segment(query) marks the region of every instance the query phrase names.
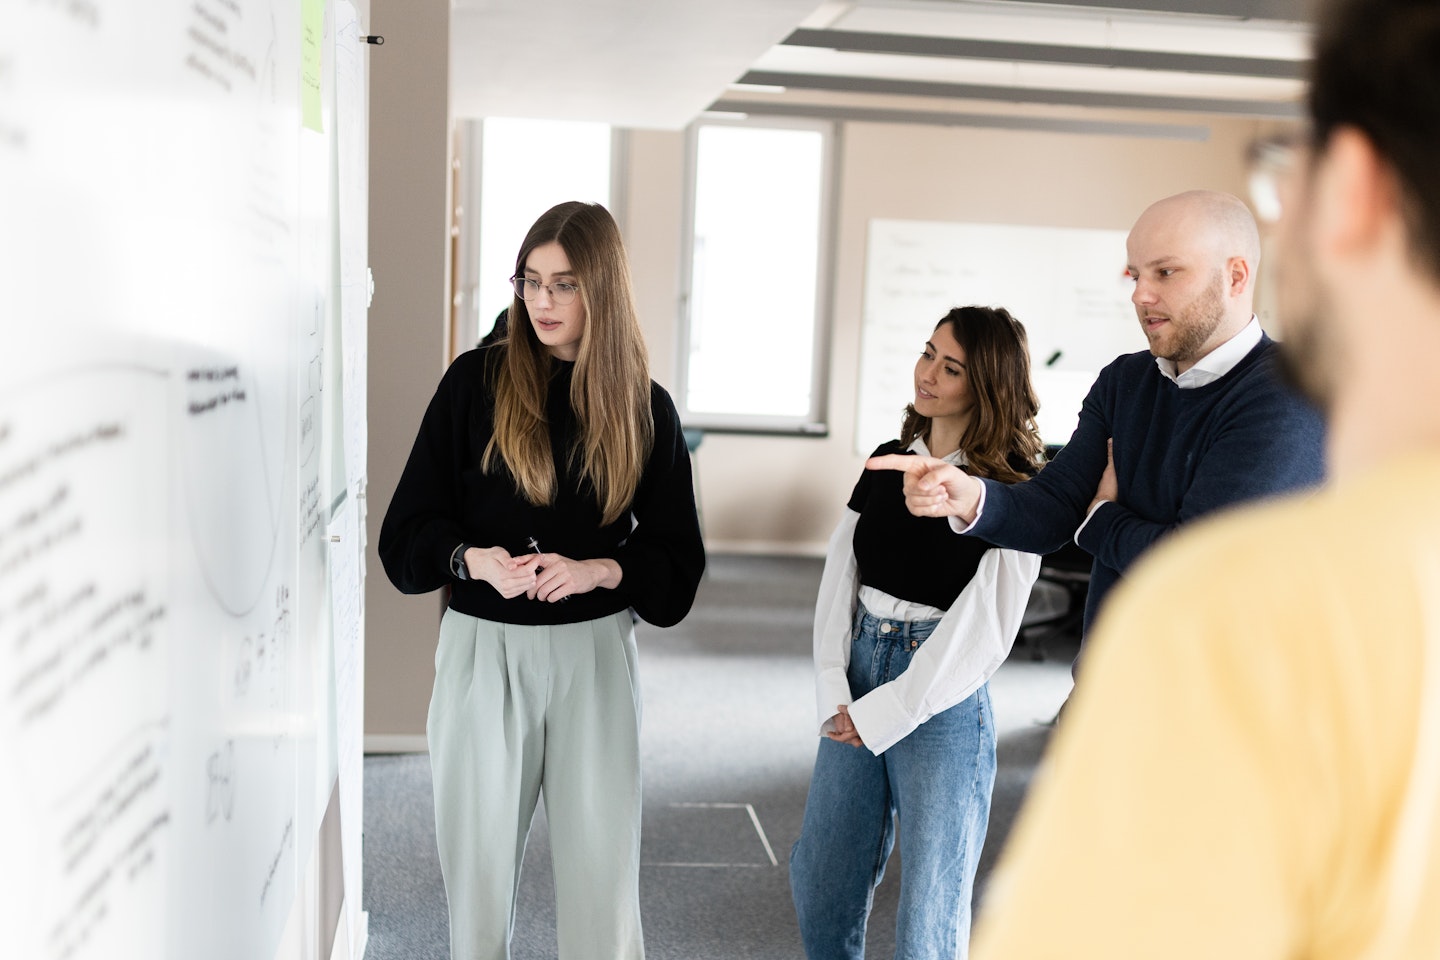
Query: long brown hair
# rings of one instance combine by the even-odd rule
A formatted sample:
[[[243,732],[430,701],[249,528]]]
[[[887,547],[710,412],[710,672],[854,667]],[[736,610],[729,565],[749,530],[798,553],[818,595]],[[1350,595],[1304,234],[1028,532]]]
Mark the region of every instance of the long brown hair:
[[[622,517],[632,501],[654,441],[647,353],[635,308],[629,267],[619,229],[610,213],[600,204],[571,201],[554,206],[539,218],[527,233],[516,258],[515,276],[523,276],[529,254],[538,247],[554,242],[564,250],[575,278],[586,317],[570,388],[570,404],[579,425],[579,441],[567,454],[572,464],[579,463],[581,481],[594,489],[606,525]],[[553,504],[557,484],[546,413],[547,386],[557,362],[536,336],[525,301],[515,296],[509,312],[508,341],[496,373],[494,430],[481,464],[489,472],[501,458],[527,500],[536,505]]]
[[[936,330],[946,324],[965,353],[966,368],[976,408],[959,443],[967,458],[969,473],[1009,483],[1025,479],[1029,475],[1016,469],[1015,458],[1038,468],[1043,463],[1044,446],[1035,420],[1039,406],[1030,376],[1028,339],[1023,324],[1002,308],[969,306],[954,308],[936,325]],[[900,438],[904,447],[919,437],[929,442],[931,419],[921,416],[912,404],[906,406]]]

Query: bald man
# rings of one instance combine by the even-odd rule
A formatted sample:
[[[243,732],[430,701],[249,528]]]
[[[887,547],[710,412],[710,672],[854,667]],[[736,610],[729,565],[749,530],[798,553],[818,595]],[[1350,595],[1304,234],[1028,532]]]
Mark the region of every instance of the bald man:
[[[1057,550],[1071,539],[1094,557],[1084,622],[1087,633],[1103,598],[1141,554],[1176,527],[1225,506],[1314,485],[1322,476],[1323,427],[1318,414],[1277,380],[1277,345],[1261,329],[1251,306],[1260,245],[1255,219],[1239,198],[1211,191],[1192,191],[1161,200],[1144,211],[1127,237],[1128,274],[1134,284],[1132,300],[1150,351],[1120,356],[1103,370],[1085,398],[1074,434],[1052,462],[1034,478],[1014,486],[978,479],[943,461],[915,456],[874,457],[866,466],[905,471],[907,504],[916,515],[950,517],[955,532],[975,535],[999,547],[1044,554]],[[1176,616],[1204,598],[1176,597]]]

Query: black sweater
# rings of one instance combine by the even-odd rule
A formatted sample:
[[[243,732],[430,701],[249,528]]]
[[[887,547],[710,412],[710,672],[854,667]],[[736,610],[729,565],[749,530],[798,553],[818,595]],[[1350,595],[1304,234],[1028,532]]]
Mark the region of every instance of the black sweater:
[[[983,555],[993,545],[977,537],[956,536],[946,518],[916,517],[906,508],[903,490],[904,474],[888,470],[863,470],[847,506],[859,514],[852,542],[860,584],[881,590],[894,597],[947,611],[975,574]],[[881,444],[871,456],[891,454],[911,455],[911,451],[897,439]],[[1030,476],[1036,470],[1017,456],[1012,461],[1012,467]]]
[[[520,624],[558,624],[597,619],[632,607],[646,621],[659,626],[675,625],[689,612],[706,562],[697,518],[689,457],[674,404],[664,389],[651,382],[651,407],[655,424],[654,445],[629,511],[609,525],[601,526],[601,510],[592,490],[581,490],[577,471],[568,458],[579,429],[568,401],[574,364],[555,360],[546,405],[558,484],[554,504],[537,507],[526,500],[503,464],[487,475],[480,462],[493,431],[495,367],[504,360],[503,343],[462,353],[444,375],[421,423],[420,430],[381,527],[378,552],[389,579],[404,593],[422,593],[451,585],[450,606],[457,611],[496,622]],[[450,557],[461,542],[481,547],[500,546],[517,556],[533,552],[526,543],[533,536],[543,551],[581,560],[609,557],[619,562],[624,577],[616,590],[601,588],[554,603],[520,597],[505,599],[485,581],[459,581],[450,571]]]

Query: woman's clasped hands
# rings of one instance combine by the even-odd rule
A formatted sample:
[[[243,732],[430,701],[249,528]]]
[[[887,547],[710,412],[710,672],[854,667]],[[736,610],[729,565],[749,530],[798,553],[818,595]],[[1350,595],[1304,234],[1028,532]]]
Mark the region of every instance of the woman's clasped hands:
[[[598,588],[615,588],[621,583],[622,571],[618,563],[612,559],[576,560],[552,553],[533,553],[514,556],[502,547],[471,547],[465,551],[464,560],[471,579],[487,581],[503,598],[511,599],[521,595],[547,602],[557,602],[571,595],[590,592]]]

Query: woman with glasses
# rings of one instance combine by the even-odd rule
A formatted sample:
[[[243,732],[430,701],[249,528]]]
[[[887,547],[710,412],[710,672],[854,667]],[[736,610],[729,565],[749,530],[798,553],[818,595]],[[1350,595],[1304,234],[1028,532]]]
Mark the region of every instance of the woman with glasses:
[[[987,827],[997,745],[986,680],[1008,655],[1040,566],[1038,556],[998,548],[952,531],[946,519],[914,517],[906,508],[901,473],[881,469],[862,473],[830,544],[816,605],[814,647],[820,743],[800,833],[790,858],[790,881],[805,950],[811,960],[861,958],[872,897],[894,845],[898,820],[902,871],[894,955],[912,960],[964,957],[968,949],[972,887]],[[1034,474],[1043,460],[1024,327],[1003,309],[964,307],[949,311],[928,340],[914,370],[914,402],[906,407],[900,438],[881,445],[875,455],[904,453],[940,457],[976,475],[1014,483]]]
[[[650,379],[623,243],[611,214],[598,205],[569,201],[537,219],[518,251],[506,339],[457,357],[438,385],[381,528],[379,552],[390,581],[407,594],[451,588],[441,626],[427,730],[433,772],[437,838],[449,906],[453,958],[506,958],[523,851],[538,796],[545,796],[555,878],[560,958],[640,958],[643,950],[638,898],[640,831],[639,705],[632,611],[656,626],[674,625],[689,612],[705,563],[686,445],[671,397]]]

